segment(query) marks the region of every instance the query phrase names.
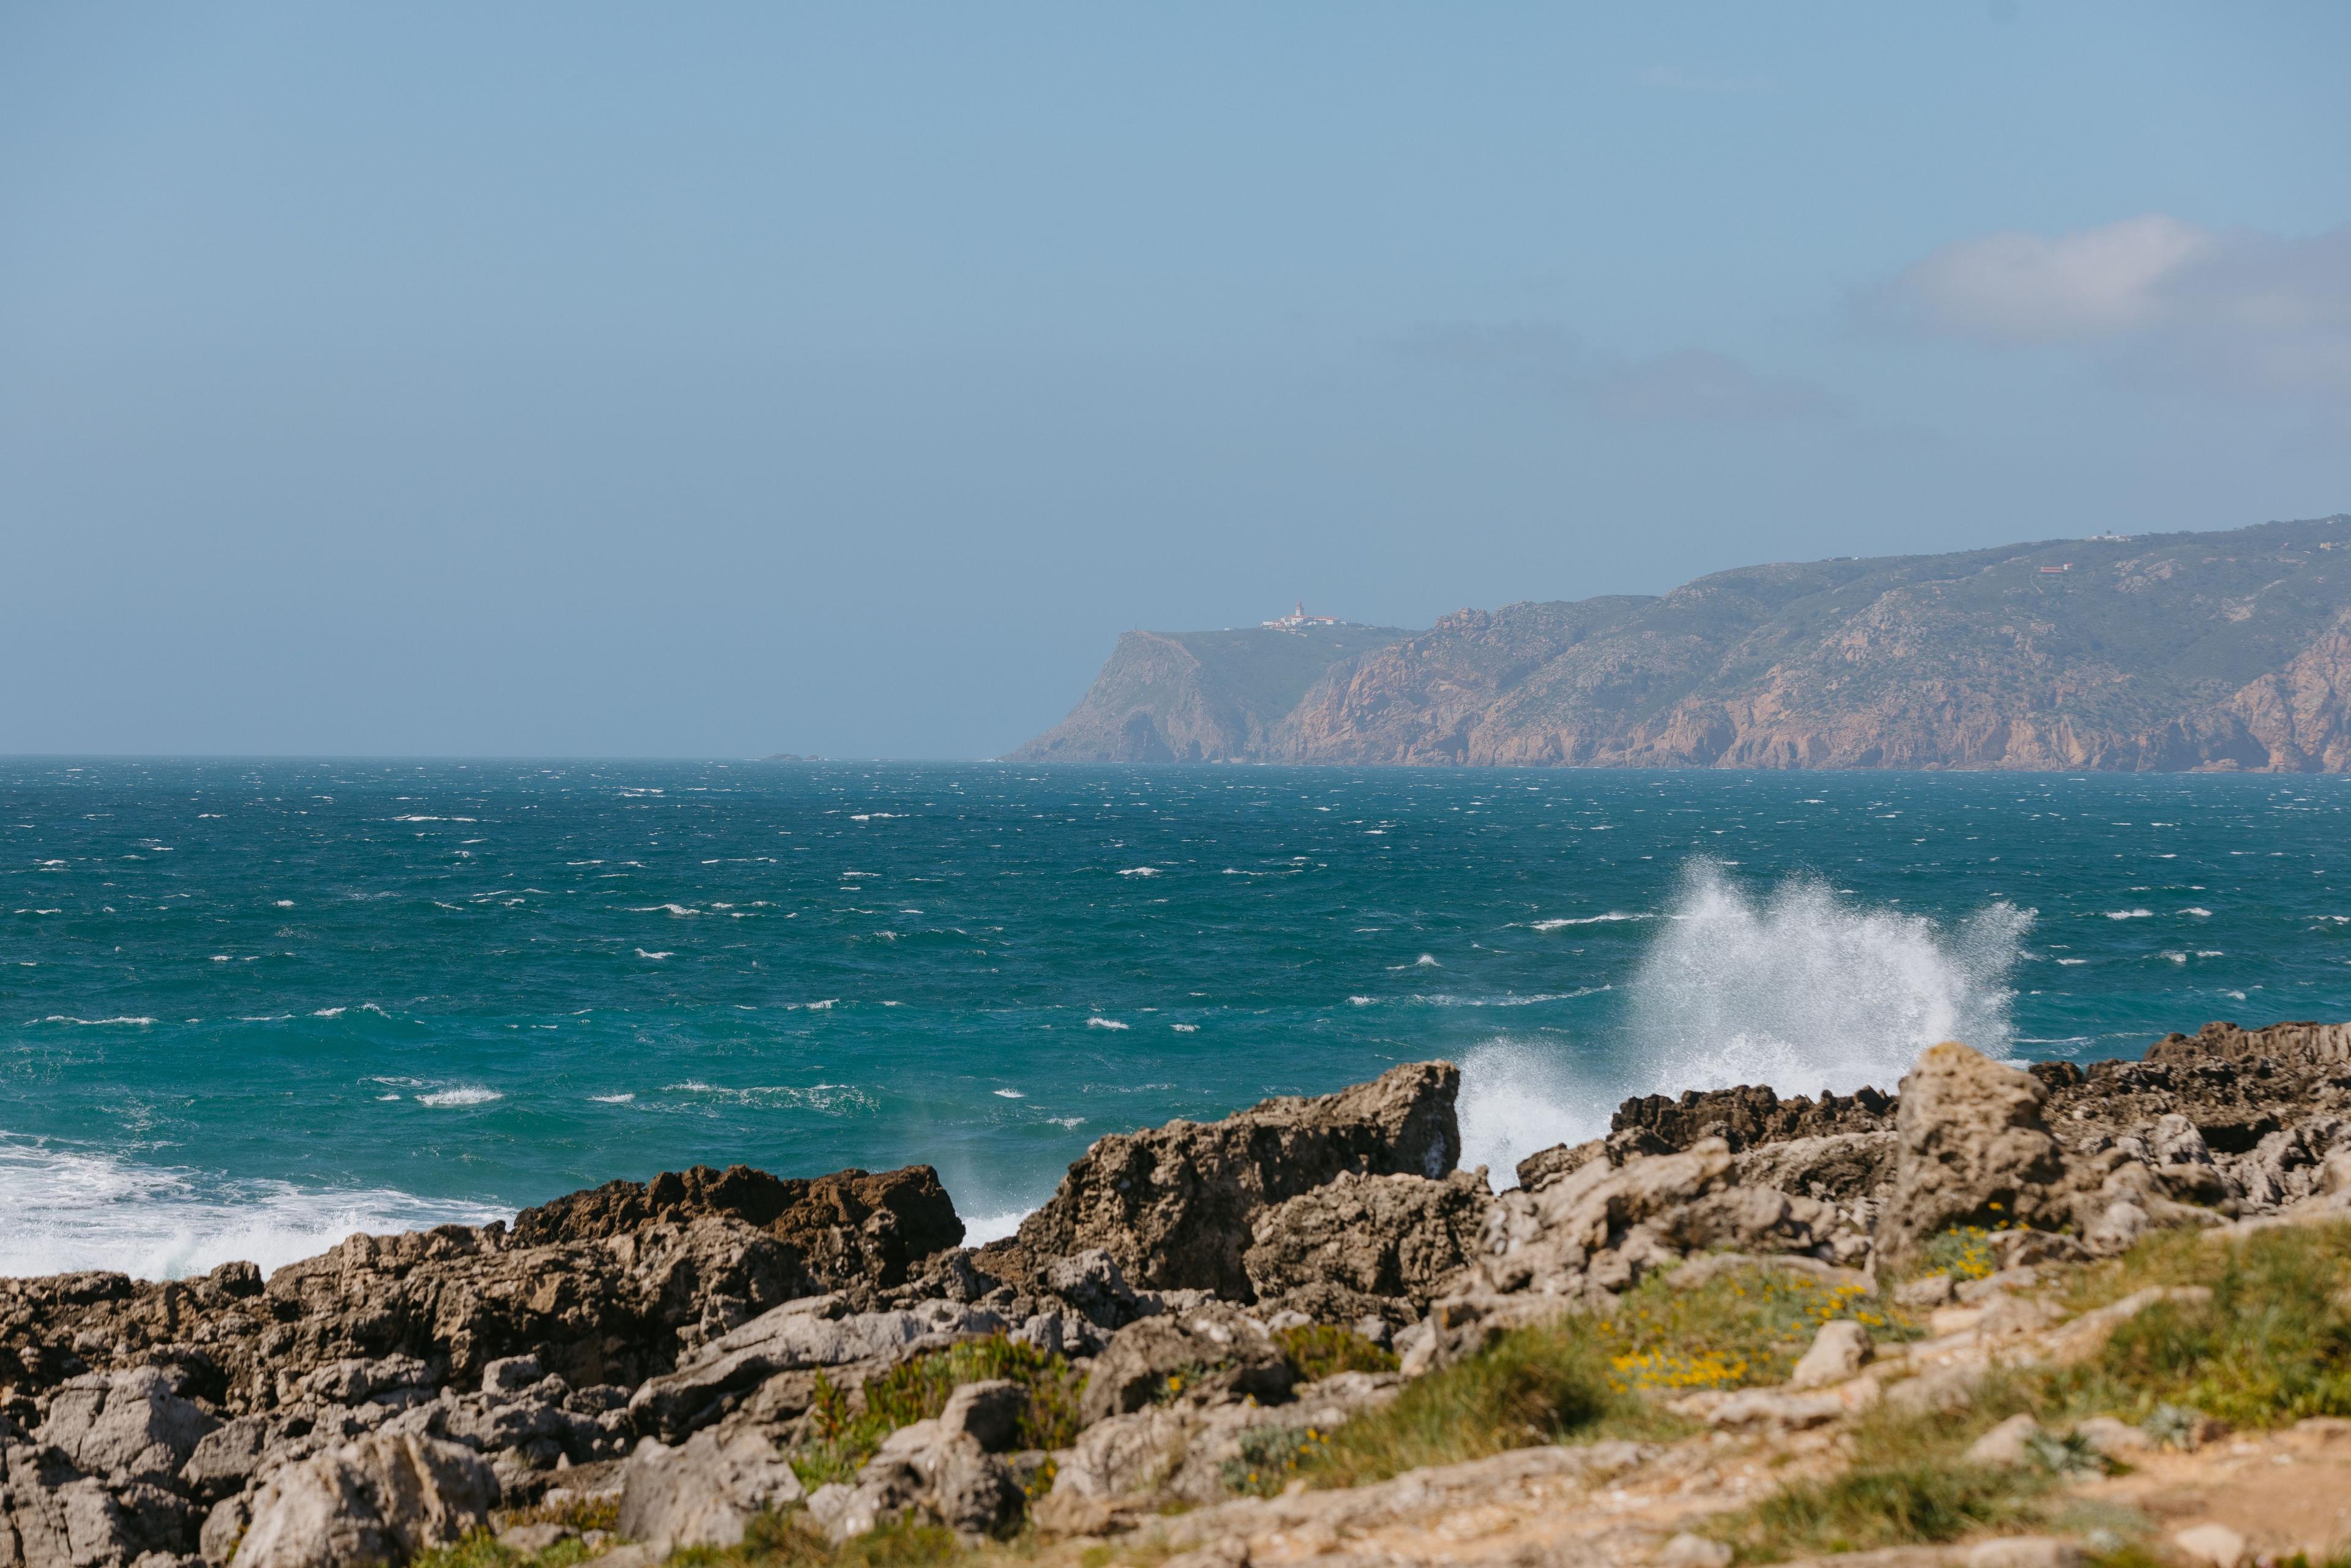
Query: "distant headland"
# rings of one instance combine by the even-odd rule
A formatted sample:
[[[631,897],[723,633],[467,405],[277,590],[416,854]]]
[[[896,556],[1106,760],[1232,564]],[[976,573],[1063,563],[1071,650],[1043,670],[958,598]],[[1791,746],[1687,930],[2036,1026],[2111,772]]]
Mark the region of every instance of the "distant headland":
[[[1425,632],[1350,623],[1304,608],[1249,629],[1125,634],[1069,717],[1009,755],[1018,761],[2204,771],[2351,771],[2351,515],[2205,533],[2113,535],[1946,554],[1762,565],[1705,576],[1661,596],[1620,595],[1455,612]]]

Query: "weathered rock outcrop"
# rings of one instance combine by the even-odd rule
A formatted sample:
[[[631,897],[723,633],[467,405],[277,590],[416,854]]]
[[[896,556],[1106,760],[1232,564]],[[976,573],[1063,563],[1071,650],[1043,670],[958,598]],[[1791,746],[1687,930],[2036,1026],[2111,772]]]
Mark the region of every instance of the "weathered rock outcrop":
[[[1019,1521],[1024,1508],[1024,1492],[1009,1466],[998,1456],[1013,1437],[1021,1394],[1014,1384],[991,1380],[957,1386],[938,1416],[913,1423],[892,1433],[852,1484],[836,1483],[820,1489],[810,1498],[810,1514],[837,1541],[864,1534],[889,1521],[917,1510],[970,1542],[1004,1532]]]
[[[239,1568],[343,1568],[351,1564],[403,1562],[425,1548],[451,1544],[486,1525],[499,1491],[487,1464],[462,1446],[410,1436],[372,1436],[317,1456],[279,1471],[262,1490],[253,1507],[251,1522],[235,1553]]]
[[[1149,1403],[1183,1399],[1195,1403],[1246,1398],[1276,1400],[1288,1391],[1296,1375],[1262,1320],[1219,1304],[1184,1314],[1145,1318],[1120,1331],[1094,1364],[1081,1402],[1081,1418],[1087,1424],[1140,1409]]]
[[[850,1313],[839,1296],[793,1301],[772,1311],[705,1344],[677,1370],[645,1380],[629,1399],[628,1413],[639,1430],[674,1442],[718,1417],[737,1399],[783,1373],[891,1358],[924,1345],[947,1343],[961,1336],[1003,1331],[1005,1321],[987,1309],[948,1301],[925,1301],[910,1310]]]
[[[1093,1248],[1106,1251],[1135,1283],[1155,1289],[1201,1289],[1245,1301],[1253,1292],[1243,1260],[1255,1220],[1267,1208],[1340,1176],[1408,1174],[1434,1179],[1454,1170],[1461,1146],[1456,1108],[1459,1074],[1450,1062],[1400,1065],[1374,1082],[1316,1099],[1276,1098],[1216,1123],[1173,1122],[1156,1130],[1104,1137],[1071,1168],[1051,1200],[1022,1222],[1016,1239],[1030,1257],[1061,1257]],[[998,1254],[982,1249],[982,1266]]]
[[[1955,1226],[2060,1225],[2073,1216],[2064,1153],[2042,1116],[2048,1092],[2032,1075],[1991,1061],[1962,1044],[1946,1042],[1929,1048],[1902,1082],[1895,1176],[1877,1243],[1888,1257],[1905,1257],[1934,1234]]]
[[[767,1435],[748,1429],[725,1437],[705,1429],[674,1449],[652,1438],[638,1446],[626,1462],[617,1521],[620,1533],[662,1554],[686,1546],[728,1547],[741,1544],[749,1520],[762,1510],[778,1509],[801,1500],[805,1492],[795,1472]]]
[[[1412,1174],[1357,1178],[1348,1175],[1276,1206],[1257,1219],[1243,1262],[1261,1307],[1299,1311],[1322,1322],[1346,1323],[1372,1316],[1401,1324],[1419,1318],[1449,1280],[1477,1257],[1493,1202],[1482,1173],[1457,1171],[1437,1181]]]
[[[2126,1305],[2054,1330],[2050,1301],[2021,1293],[2038,1268],[2116,1250],[2152,1227],[2351,1215],[2351,1026],[2215,1026],[2158,1042],[2145,1061],[2004,1068],[1955,1043],[1926,1051],[1900,1093],[1786,1100],[1758,1088],[1628,1102],[1610,1137],[1531,1156],[1507,1193],[1459,1170],[1453,1068],[1419,1063],[1320,1100],[1275,1099],[1215,1124],[1183,1123],[1100,1141],[1015,1240],[969,1252],[928,1169],[786,1182],[739,1167],[612,1185],[529,1210],[514,1224],[352,1239],[264,1280],[249,1264],[165,1284],[95,1272],[0,1282],[0,1568],[176,1568],[389,1563],[541,1496],[617,1500],[627,1532],[651,1543],[729,1545],[759,1509],[797,1505],[792,1446],[831,1438],[884,1392],[903,1413],[907,1360],[998,1334],[1020,1344],[976,1352],[1029,1376],[1037,1350],[1073,1359],[1044,1375],[1082,1429],[1054,1463],[1048,1522],[1088,1531],[1175,1503],[1216,1504],[1254,1467],[1395,1393],[1399,1374],[1343,1374],[1301,1390],[1283,1331],[1305,1317],[1393,1343],[1408,1378],[1562,1310],[1615,1311],[1612,1298],[1661,1270],[1677,1286],[1759,1268],[1852,1288],[1951,1224],[1984,1224],[2000,1272],[1982,1281],[1931,1276],[1903,1286],[1906,1309],[1935,1315],[1938,1334],[2074,1356]],[[807,1497],[809,1514],[839,1540],[912,1514],[975,1539],[1011,1528],[1048,1456],[1005,1452],[1038,1418],[1026,1385],[977,1381],[891,1435],[852,1478]],[[1725,1432],[1833,1427],[1869,1400],[1890,1357],[1849,1323],[1821,1333],[1796,1388],[1702,1396],[1685,1412]],[[1943,1398],[1930,1368],[1886,1397]]]
[[[852,1169],[813,1179],[784,1178],[738,1164],[721,1172],[704,1166],[661,1175],[646,1185],[619,1180],[520,1212],[509,1228],[512,1244],[525,1246],[601,1239],[629,1234],[656,1221],[683,1226],[702,1218],[723,1216],[764,1230],[787,1245],[816,1291],[901,1285],[919,1262],[962,1241],[965,1228],[932,1166],[915,1166],[877,1174]]]
[[[1744,1085],[1726,1090],[1685,1092],[1677,1098],[1657,1094],[1626,1100],[1612,1116],[1609,1144],[1620,1160],[1626,1155],[1676,1153],[1708,1137],[1720,1137],[1734,1154],[1761,1145],[1830,1135],[1892,1131],[1896,1109],[1895,1100],[1866,1087],[1847,1097],[1823,1092],[1818,1103],[1801,1095],[1783,1100],[1767,1085]]]

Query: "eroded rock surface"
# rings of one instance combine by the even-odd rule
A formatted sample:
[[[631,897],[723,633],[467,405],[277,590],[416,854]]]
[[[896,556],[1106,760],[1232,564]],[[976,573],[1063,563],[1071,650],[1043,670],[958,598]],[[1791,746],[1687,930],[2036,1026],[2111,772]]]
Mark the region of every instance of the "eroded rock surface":
[[[1477,1257],[1492,1203],[1482,1172],[1455,1172],[1436,1181],[1414,1174],[1355,1178],[1351,1174],[1274,1207],[1258,1218],[1243,1264],[1262,1307],[1300,1311],[1322,1322],[1351,1323],[1370,1316],[1406,1322],[1421,1316],[1447,1282]]]
[[[761,1508],[799,1506],[786,1453],[909,1358],[995,1333],[1071,1359],[1081,1427],[1040,1514],[1050,1528],[1092,1531],[1179,1503],[1215,1511],[1259,1466],[1512,1327],[1570,1311],[1603,1311],[1652,1273],[1691,1286],[1729,1270],[1783,1270],[1844,1290],[1953,1223],[1987,1226],[1995,1274],[1914,1280],[1901,1300],[1934,1325],[1926,1345],[1872,1344],[1854,1322],[1822,1331],[1792,1386],[1688,1399],[1687,1413],[1724,1436],[1831,1434],[1880,1396],[1933,1409],[1967,1396],[1955,1356],[2089,1356],[2128,1315],[2180,1293],[2154,1291],[2069,1321],[2035,1281],[2169,1224],[2235,1229],[2351,1212],[2351,1025],[2215,1026],[2160,1041],[2145,1061],[2007,1068],[1949,1043],[1926,1052],[1901,1092],[1786,1100],[1759,1088],[1627,1102],[1610,1137],[1533,1155],[1500,1195],[1458,1161],[1455,1070],[1425,1062],[1319,1100],[1272,1100],[1216,1124],[1182,1123],[1100,1141],[1015,1239],[971,1251],[927,1167],[789,1182],[739,1166],[606,1185],[493,1226],[354,1239],[264,1280],[249,1263],[162,1284],[95,1271],[0,1282],[0,1568],[144,1568],[393,1563],[504,1506],[609,1497],[642,1541],[726,1545]],[[1049,1456],[1009,1452],[1028,1396],[1011,1383],[971,1383],[935,1417],[900,1428],[853,1477],[806,1498],[810,1516],[840,1539],[912,1513],[976,1539],[1014,1527]],[[1311,1321],[1355,1329],[1401,1354],[1403,1373],[1349,1373],[1301,1387],[1279,1331]]]
[[[1214,1123],[1173,1122],[1158,1129],[1103,1137],[1071,1167],[1051,1200],[1022,1222],[1017,1240],[1031,1258],[1063,1257],[1094,1248],[1106,1251],[1136,1284],[1155,1289],[1197,1289],[1248,1301],[1252,1291],[1243,1260],[1255,1220],[1269,1207],[1346,1175],[1412,1175],[1434,1180],[1454,1170],[1461,1149],[1456,1106],[1460,1074],[1450,1062],[1426,1062],[1396,1067],[1373,1082],[1315,1099],[1276,1098]]]
[[[1926,1050],[1902,1084],[1895,1176],[1877,1243],[1888,1256],[1905,1256],[1938,1232],[1961,1223],[1993,1228],[2022,1224],[2060,1225],[2072,1215],[2064,1154],[2042,1115],[2048,1092],[2032,1075],[1998,1064],[1963,1045],[1949,1041]]]

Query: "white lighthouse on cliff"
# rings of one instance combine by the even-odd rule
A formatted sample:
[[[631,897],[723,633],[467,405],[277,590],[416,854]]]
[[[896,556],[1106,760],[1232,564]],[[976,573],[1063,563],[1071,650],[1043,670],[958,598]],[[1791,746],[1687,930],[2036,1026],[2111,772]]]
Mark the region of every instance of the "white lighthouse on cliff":
[[[1291,614],[1260,622],[1263,628],[1285,631],[1299,631],[1310,626],[1339,624],[1336,617],[1325,615],[1312,616],[1307,615],[1301,600],[1297,601]]]

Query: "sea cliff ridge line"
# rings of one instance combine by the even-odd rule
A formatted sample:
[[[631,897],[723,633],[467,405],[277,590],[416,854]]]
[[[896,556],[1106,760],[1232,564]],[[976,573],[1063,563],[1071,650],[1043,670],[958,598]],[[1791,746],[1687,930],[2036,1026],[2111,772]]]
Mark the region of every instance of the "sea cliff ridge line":
[[[1656,597],[1625,595],[1455,612],[1424,632],[1353,625],[1126,634],[1070,716],[1008,756],[1017,761],[1396,765],[2340,771],[2351,770],[2351,515],[2215,532],[2108,536],[1943,554],[1762,565],[1711,574]]]

